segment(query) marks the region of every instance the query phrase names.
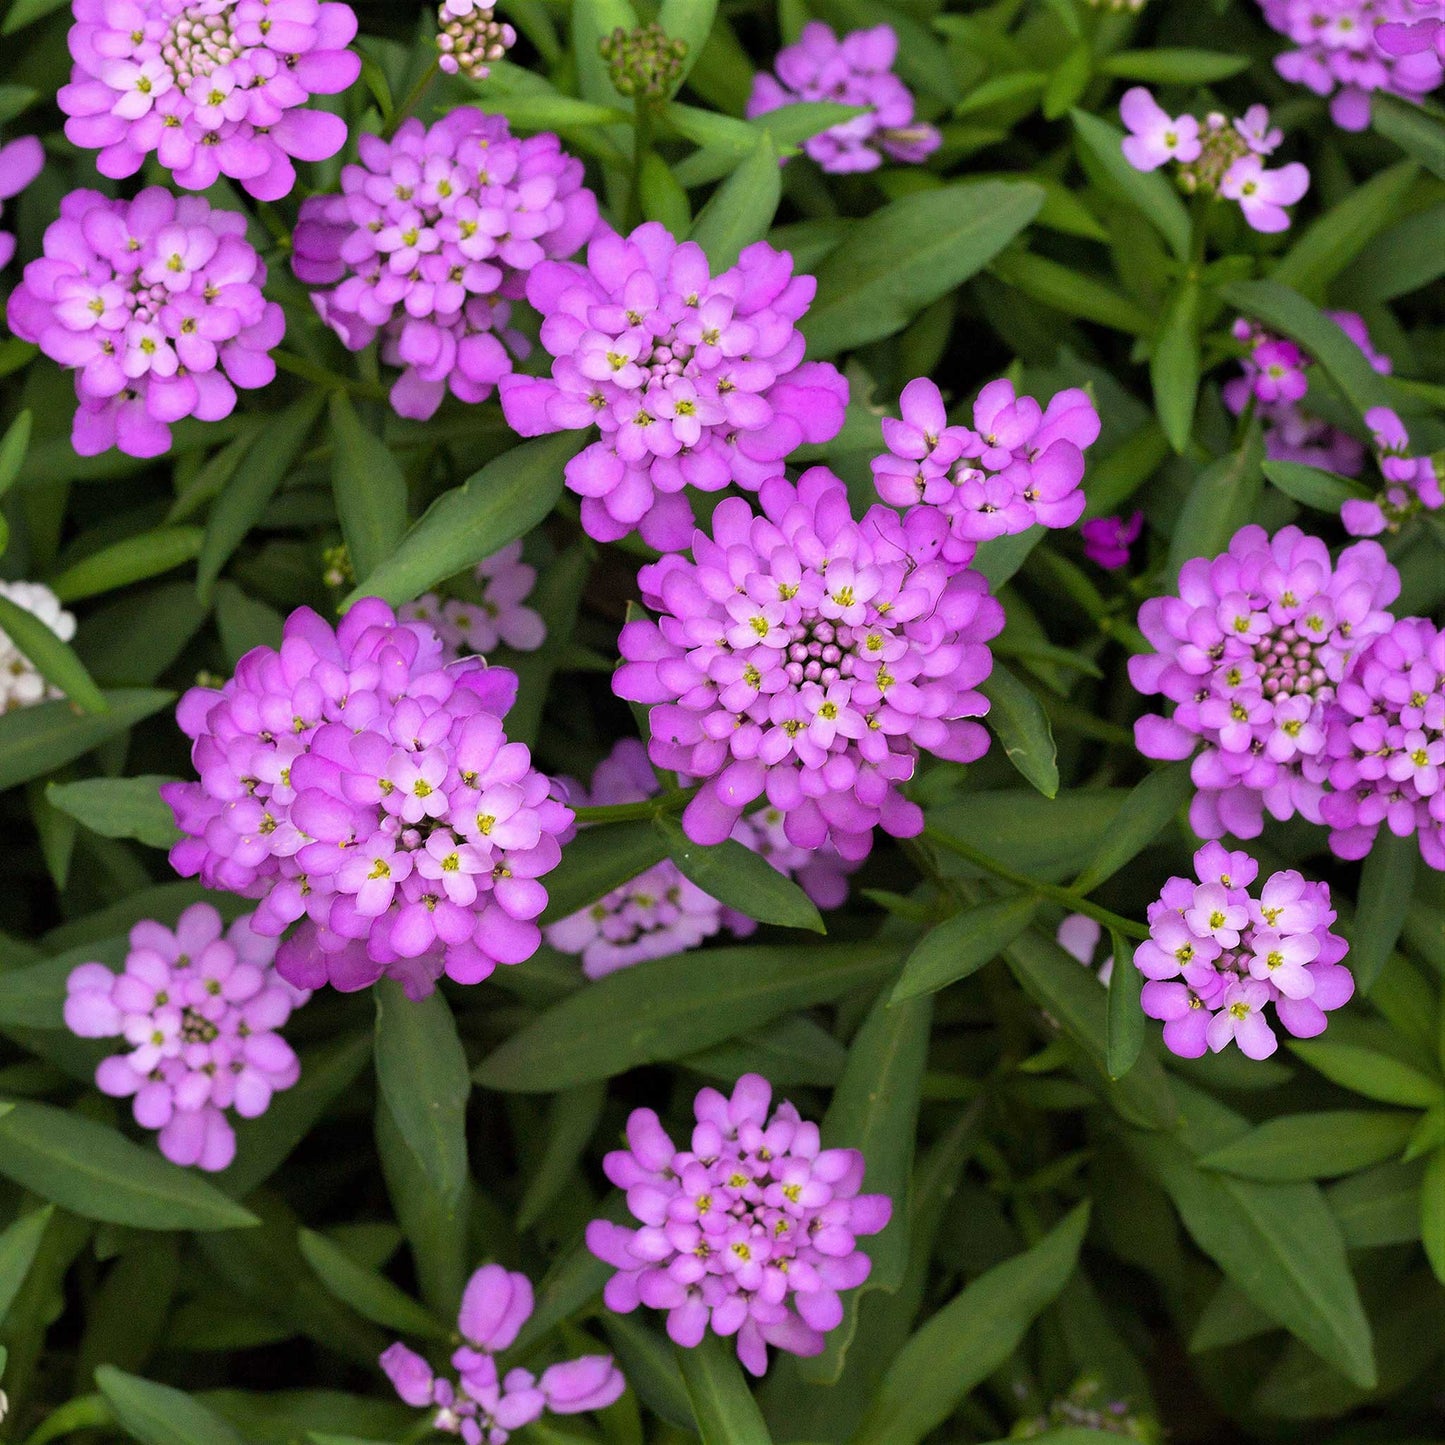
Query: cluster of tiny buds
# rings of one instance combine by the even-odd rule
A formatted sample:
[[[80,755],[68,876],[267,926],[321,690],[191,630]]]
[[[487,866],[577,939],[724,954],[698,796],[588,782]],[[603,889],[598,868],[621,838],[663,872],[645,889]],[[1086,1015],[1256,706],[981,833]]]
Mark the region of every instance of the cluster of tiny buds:
[[[323,549],[321,559],[323,567],[322,579],[327,588],[336,589],[355,584],[356,580],[354,569],[347,546],[343,543]]]
[[[1200,129],[1201,154],[1191,163],[1180,165],[1177,175],[1178,188],[1188,196],[1200,192],[1208,195],[1216,195],[1226,173],[1235,162],[1251,152],[1249,143],[1224,114],[1216,111],[1207,115]]]
[[[619,26],[599,41],[599,52],[608,65],[611,82],[620,95],[658,101],[670,96],[681,77],[683,63],[688,53],[688,43],[680,38],[670,38],[657,21],[629,31]]]
[[[162,49],[162,56],[174,73],[176,84],[183,90],[197,77],[209,76],[214,69],[235,61],[242,50],[230,28],[229,11],[211,15],[197,13],[195,7],[182,12],[173,25],[168,41]]]
[[[494,18],[494,6],[480,3],[460,14],[457,0],[442,0],[438,13],[437,45],[440,52],[438,63],[440,69],[447,74],[462,74],[474,80],[483,80],[489,75],[491,65],[502,59],[517,40],[517,33],[511,25]]]

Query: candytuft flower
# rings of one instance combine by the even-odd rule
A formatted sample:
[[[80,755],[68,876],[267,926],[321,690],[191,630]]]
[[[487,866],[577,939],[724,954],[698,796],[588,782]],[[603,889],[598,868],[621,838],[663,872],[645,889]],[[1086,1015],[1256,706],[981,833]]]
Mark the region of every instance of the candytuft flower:
[[[1058,529],[1074,525],[1087,503],[1081,485],[1085,469],[1084,451],[1098,438],[1101,420],[1087,393],[1074,387],[1058,393],[1043,408],[1032,397],[1018,396],[1007,378],[991,382],[981,390],[973,408],[974,428],[949,424],[939,388],[928,378],[917,378],[906,385],[901,396],[901,420],[885,417],[881,425],[887,453],[871,463],[879,496],[894,506],[936,508],[949,526],[942,553],[946,561],[963,566],[973,558],[978,541],[1021,532],[1036,524]]]
[[[429,128],[409,118],[389,142],[373,135],[359,138],[360,163],[342,169],[342,194],[309,197],[302,205],[294,239],[293,270],[302,282],[330,288],[312,294],[317,311],[350,350],[361,351],[380,334],[384,362],[404,368],[391,393],[392,406],[403,416],[424,420],[436,412],[448,390],[463,402],[483,402],[512,365],[508,352],[525,357],[529,344],[509,324],[512,302],[523,297],[527,274],[546,259],[572,255],[597,226],[596,199],[582,184],[583,168],[550,133],[516,140],[502,118],[462,106]]]
[[[171,446],[171,424],[188,416],[211,422],[229,416],[236,404],[236,389],[264,388],[276,375],[269,351],[281,341],[285,323],[282,307],[265,299],[266,266],[245,236],[246,218],[240,213],[214,209],[202,197],[176,197],[161,187],[149,187],[127,203],[85,189],[72,192],[61,201],[60,218],[46,229],[43,256],[26,265],[23,281],[10,296],[6,316],[13,331],[74,372],[78,406],[71,438],[77,454],[91,457],[114,447],[137,458],[163,455]]]
[[[474,80],[484,80],[490,73],[490,65],[501,59],[517,40],[516,31],[512,26],[495,18],[493,5],[473,0],[442,0],[438,10],[438,66],[445,74],[463,74]]]
[[[339,116],[306,106],[310,97],[344,92],[360,75],[361,58],[346,49],[357,33],[357,20],[349,4],[288,0],[273,7],[272,0],[72,0],[75,19],[68,41],[73,64],[71,82],[58,93],[67,138],[79,148],[99,150],[97,169],[115,180],[134,175],[152,152],[181,188],[201,191],[225,175],[259,200],[274,201],[289,194],[296,181],[293,160],[320,161],[335,155],[346,141],[346,125]]]
[[[1331,827],[1330,846],[1340,858],[1361,858],[1370,851],[1382,824],[1398,837],[1416,836],[1424,860],[1434,869],[1445,870],[1445,635],[1429,619],[1404,617],[1358,652],[1339,688],[1327,723],[1324,752],[1332,791],[1321,803],[1322,820]]]
[[[918,165],[940,147],[943,138],[935,126],[915,120],[914,97],[892,70],[898,47],[897,33],[887,24],[848,33],[840,39],[826,23],[811,21],[804,25],[796,43],[779,50],[774,62],[775,75],[762,71],[755,76],[746,114],[750,119],[804,101],[825,101],[866,108],[865,113],[808,138],[801,148],[826,171],[836,174],[874,170],[886,159]]]
[[[44,152],[40,141],[36,137],[19,137],[0,148],[0,203],[18,195],[34,181],[44,167]],[[8,265],[15,252],[16,238],[10,232],[0,232],[0,269]]]
[[[1144,517],[1142,511],[1135,511],[1128,520],[1117,516],[1095,518],[1085,522],[1081,529],[1086,556],[1097,565],[1107,570],[1115,570],[1128,565],[1133,545],[1138,539],[1143,529]]]
[[[522,561],[523,544],[519,539],[483,561],[475,568],[475,578],[482,595],[479,604],[457,599],[443,600],[431,592],[398,609],[403,620],[424,622],[434,629],[443,642],[447,662],[473,654],[486,655],[502,644],[518,652],[535,651],[544,644],[547,629],[541,615],[524,603],[536,584],[536,569]]]
[[[893,1202],[885,1195],[860,1195],[866,1163],[857,1149],[822,1149],[818,1128],[785,1101],[769,1113],[773,1090],[766,1079],[751,1073],[739,1079],[729,1099],[710,1087],[698,1092],[694,1106],[696,1124],[687,1148],[678,1149],[651,1108],[633,1110],[627,1125],[628,1149],[607,1154],[603,1168],[614,1185],[626,1191],[629,1208],[642,1227],[635,1229],[596,1219],[586,1229],[590,1252],[617,1269],[603,1293],[606,1305],[621,1314],[643,1305],[666,1311],[669,1338],[684,1348],[697,1347],[709,1328],[720,1337],[735,1336],[738,1358],[755,1377],[766,1373],[768,1344],[798,1356],[816,1356],[844,1315],[840,1292],[862,1284],[872,1263],[857,1247],[857,1237],[878,1233],[889,1223]]]
[[[1158,652],[1129,659],[1129,677],[1140,693],[1168,697],[1175,705],[1172,716],[1146,715],[1135,724],[1136,744],[1145,756],[1166,760],[1195,756],[1191,775],[1198,791],[1190,808],[1190,824],[1203,838],[1259,836],[1265,810],[1280,821],[1299,813],[1318,824],[1327,766],[1324,756],[1326,713],[1354,652],[1392,626],[1387,608],[1400,591],[1400,578],[1377,543],[1361,542],[1348,547],[1333,564],[1324,543],[1291,525],[1270,536],[1253,524],[1237,531],[1226,552],[1213,559],[1193,558],[1180,571],[1178,595],[1148,599],[1140,610],[1139,627]]]
[[[1341,519],[1346,531],[1352,536],[1374,536],[1386,531],[1395,532],[1411,517],[1422,511],[1437,511],[1445,501],[1434,459],[1427,456],[1415,457],[1410,456],[1410,438],[1399,416],[1389,408],[1375,407],[1366,413],[1365,420],[1372,432],[1384,487],[1371,500],[1349,499],[1341,505]]]
[[[1151,936],[1135,952],[1134,963],[1146,979],[1141,998],[1144,1014],[1164,1021],[1163,1042],[1176,1055],[1199,1058],[1207,1049],[1218,1053],[1234,1041],[1250,1059],[1265,1059],[1279,1047],[1265,1010],[1272,1007],[1278,1023],[1295,1037],[1312,1038],[1326,1029],[1326,1013],[1343,1005],[1354,993],[1353,975],[1340,962],[1349,951],[1344,939],[1329,930],[1336,919],[1327,883],[1310,883],[1294,870],[1274,873],[1256,895],[1249,891],[1259,872],[1255,859],[1211,841],[1194,855],[1196,880],[1172,877],[1147,912]]]
[[[1397,48],[1406,23],[1439,8],[1435,0],[1303,0],[1259,0],[1266,22],[1298,47],[1276,56],[1275,68],[1284,79],[1305,86],[1319,96],[1331,96],[1330,113],[1336,125],[1351,132],[1366,129],[1371,119],[1371,94],[1378,92],[1417,102],[1445,79],[1445,59],[1427,39],[1424,45]]]
[[[456,1327],[463,1342],[450,1357],[458,1382],[436,1376],[428,1362],[402,1343],[395,1343],[381,1355],[379,1363],[406,1405],[436,1410],[431,1423],[436,1432],[460,1436],[466,1445],[505,1445],[512,1432],[536,1421],[545,1413],[574,1414],[603,1409],[617,1400],[627,1386],[610,1355],[585,1356],[548,1366],[539,1377],[520,1367],[502,1373],[496,1356],[510,1348],[534,1309],[534,1294],[528,1277],[493,1263],[475,1271],[464,1292]]]
[[[96,1085],[109,1096],[131,1099],[136,1123],[157,1131],[160,1149],[172,1162],[218,1172],[233,1160],[237,1143],[228,1110],[248,1119],[263,1115],[275,1093],[290,1088],[300,1078],[300,1062],[278,1031],[309,995],[290,987],[273,969],[276,941],[253,932],[248,914],[224,931],[220,916],[210,904],[196,903],[181,913],[174,930],[146,919],[130,930],[130,948],[121,974],[100,963],[83,963],[69,974],[64,1015],[68,1029],[83,1038],[124,1037],[129,1051],[106,1058],[97,1068]]]
[[[305,607],[288,617],[281,651],[259,646],[240,660],[234,678],[220,689],[192,688],[177,711],[201,780],[162,787],[184,837],[170,852],[177,872],[260,901],[252,926],[275,937],[297,920],[303,926],[281,946],[276,963],[283,976],[300,987],[366,988],[384,974],[400,980],[413,998],[428,995],[442,972],[461,984],[481,981],[499,964],[518,964],[536,952],[547,894],[540,880],[560,859],[560,837],[573,820],[522,744],[507,741],[502,720],[516,695],[517,677],[476,657],[444,667],[442,642],[426,624],[401,622],[384,602],[368,598],[352,606],[335,629]]]
[[[938,512],[917,507],[905,518],[880,505],[855,522],[843,483],[824,468],[811,468],[795,485],[778,477],[762,486],[759,516],[743,498],[726,498],[714,511],[711,536],[695,533],[691,560],[672,554],[638,573],[645,601],[661,618],[630,621],[622,630],[615,693],[651,707],[649,755],[658,766],[702,781],[682,820],[692,840],[705,845],[728,838],[751,803],[764,796],[783,815],[786,840],[799,848],[816,849],[830,841],[849,862],[867,856],[875,827],[904,838],[921,831],[922,812],[900,794],[921,749],[957,761],[972,761],[987,749],[987,734],[978,722],[988,703],[976,689],[993,667],[987,642],[1001,630],[1004,614],[979,574],[958,570],[937,556],[945,536]]]
[[[541,341],[554,358],[550,378],[508,376],[499,386],[505,419],[521,436],[597,428],[601,436],[566,464],[566,484],[580,496],[583,527],[598,541],[615,541],[636,530],[659,551],[684,549],[695,524],[684,488],[718,491],[732,482],[751,491],[783,472],[783,459],[800,445],[827,442],[842,428],[848,385],[832,364],[803,362],[805,342],[796,326],[817,290],[813,277],[793,275],[791,257],[760,241],[744,249],[736,265],[714,278],[697,243],[679,243],[658,223],[647,223],[625,238],[608,233],[592,241],[585,264],[546,262],[529,273],[526,297],[544,316]]]
[[[1391,22],[1380,26],[1375,33],[1375,40],[1381,51],[1395,57],[1410,56],[1433,49],[1445,71],[1445,17],[1435,19],[1421,19],[1411,23]]]
[[[13,709],[63,697],[63,693],[48,682],[0,627],[0,716]],[[71,641],[76,631],[76,618],[63,609],[56,594],[42,583],[0,581],[0,595],[36,617],[63,642]]]

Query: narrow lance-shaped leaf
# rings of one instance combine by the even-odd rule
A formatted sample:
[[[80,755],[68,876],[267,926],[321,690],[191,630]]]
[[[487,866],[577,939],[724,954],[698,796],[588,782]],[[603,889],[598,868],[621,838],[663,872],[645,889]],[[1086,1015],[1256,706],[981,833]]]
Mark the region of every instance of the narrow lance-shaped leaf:
[[[774,218],[781,196],[781,169],[776,148],[769,134],[764,132],[758,139],[752,151],[720,186],[704,207],[694,223],[691,236],[706,252],[713,273],[717,274],[735,264],[742,249],[765,236]]]
[[[74,651],[36,615],[0,593],[0,633],[7,635],[14,646],[46,680],[78,708],[89,714],[104,714],[110,706],[106,698]]]
[[[1115,874],[1147,847],[1194,793],[1187,762],[1162,767],[1151,773],[1128,795],[1090,861],[1071,887],[1076,892],[1085,896]]]
[[[179,836],[170,807],[160,798],[159,787],[172,780],[163,776],[139,776],[128,778],[98,778],[63,784],[50,783],[45,794],[50,803],[94,832],[106,837],[134,839],[154,848],[170,848]]]
[[[200,554],[206,536],[201,528],[193,526],[170,526],[122,539],[74,563],[51,580],[51,586],[62,602],[72,602],[116,590],[185,566]]]
[[[1267,459],[1262,468],[1269,481],[1288,496],[1303,505],[1322,512],[1338,515],[1345,501],[1370,497],[1370,491],[1361,483],[1306,464]]]
[[[337,390],[330,400],[330,425],[333,442],[331,478],[338,516],[356,577],[368,578],[399,544],[407,526],[407,487],[401,469],[386,445],[363,426],[348,396]]]
[[[47,1205],[21,1216],[0,1235],[0,1325],[4,1321],[29,1272],[54,1211],[52,1206]]]
[[[930,929],[908,955],[902,974],[890,997],[894,1005],[924,993],[931,993],[967,977],[994,958],[1027,928],[1038,908],[1038,899],[1028,894],[986,902],[962,910]]]
[[[126,1373],[109,1365],[103,1365],[96,1370],[96,1382],[124,1430],[142,1445],[247,1445],[242,1436],[225,1420],[185,1392]]]
[[[1409,1139],[1419,1116],[1408,1112],[1353,1110],[1337,1110],[1269,1118],[1253,1130],[1201,1157],[1200,1164],[1205,1168],[1258,1180],[1288,1182],[1334,1177],[1355,1172],[1399,1155]]]
[[[1173,532],[1168,561],[1168,575],[1176,576],[1185,561],[1196,556],[1210,557],[1224,550],[1233,534],[1254,515],[1262,485],[1262,463],[1264,459],[1263,429],[1257,418],[1250,426],[1240,448],[1213,461],[1199,473],[1189,491]]]
[[[1059,785],[1056,749],[1049,721],[1035,694],[1008,669],[996,663],[988,679],[980,688],[992,703],[986,719],[1010,762],[1036,789],[1050,799],[1056,797]]]
[[[0,791],[50,772],[90,751],[101,743],[127,730],[173,701],[173,693],[144,689],[107,690],[104,695],[109,706],[104,713],[81,716],[65,701],[46,702],[0,715]]]
[[[677,1350],[677,1358],[702,1445],[771,1445],[771,1437],[737,1360],[733,1340],[717,1337],[709,1331],[696,1348]]]
[[[450,1331],[388,1279],[365,1267],[327,1236],[308,1229],[302,1229],[297,1237],[301,1253],[330,1293],[367,1319],[393,1330],[427,1339],[444,1341],[450,1338]]]
[[[694,843],[673,818],[660,816],[656,824],[666,841],[668,854],[686,878],[718,901],[756,921],[824,933],[826,929],[817,909],[799,885],[784,876],[762,856],[731,838],[711,847]]]
[[[1175,451],[1181,453],[1187,449],[1192,432],[1201,374],[1201,350],[1199,334],[1200,287],[1195,280],[1185,280],[1176,291],[1156,337],[1150,368],[1156,409],[1162,427]]]
[[[1351,947],[1348,961],[1361,993],[1369,993],[1398,941],[1410,903],[1419,847],[1413,835],[1400,838],[1383,825],[1363,866],[1356,915],[1348,934]]]
[[[1445,1147],[1436,1150],[1427,1161],[1422,1181],[1419,1200],[1421,1237],[1429,1262],[1436,1278],[1441,1284],[1445,1284]]]
[[[1147,1027],[1141,1005],[1142,977],[1133,962],[1133,947],[1117,930],[1111,930],[1112,970],[1109,977],[1105,1066],[1111,1078],[1120,1080],[1134,1067],[1143,1049]]]
[[[1192,227],[1188,213],[1178,194],[1161,172],[1138,172],[1129,163],[1122,152],[1123,132],[1113,125],[1081,110],[1073,110],[1071,117],[1081,144],[1117,194],[1127,200],[1157,228],[1179,260],[1188,260],[1192,244]]]
[[[1372,121],[1374,129],[1394,142],[1439,177],[1445,180],[1445,123],[1418,104],[1411,104],[1388,95],[1378,94],[1371,98]]]
[[[668,854],[669,840],[650,820],[588,825],[565,849],[558,867],[543,879],[548,893],[548,905],[542,916],[543,924],[557,921],[591,905],[661,861]]]

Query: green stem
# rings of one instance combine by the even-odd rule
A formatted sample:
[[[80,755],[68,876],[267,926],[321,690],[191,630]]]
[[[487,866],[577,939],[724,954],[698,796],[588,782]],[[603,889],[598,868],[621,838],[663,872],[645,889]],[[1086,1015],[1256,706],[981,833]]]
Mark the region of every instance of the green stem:
[[[643,221],[642,189],[644,164],[651,145],[652,119],[650,104],[646,97],[639,95],[634,100],[633,122],[634,126],[634,146],[632,174],[627,206],[625,231],[629,232]]]
[[[393,112],[383,132],[383,139],[390,139],[418,102],[429,86],[439,73],[439,61],[434,61],[413,86],[400,105]]]
[[[672,791],[640,801],[610,805],[582,806],[574,809],[577,823],[600,824],[653,819],[682,811],[698,790],[694,787]]]
[[[924,835],[929,841],[987,872],[1022,889],[1056,901],[1071,911],[1081,913],[1126,936],[1142,940],[1150,936],[1148,928],[1105,909],[1067,888],[1032,878],[999,862],[963,840],[930,825],[926,827]]]
[[[287,352],[275,351],[271,355],[278,369],[328,388],[343,390],[366,399],[386,402],[390,399],[388,389],[378,384],[365,382],[343,376],[316,362]]]

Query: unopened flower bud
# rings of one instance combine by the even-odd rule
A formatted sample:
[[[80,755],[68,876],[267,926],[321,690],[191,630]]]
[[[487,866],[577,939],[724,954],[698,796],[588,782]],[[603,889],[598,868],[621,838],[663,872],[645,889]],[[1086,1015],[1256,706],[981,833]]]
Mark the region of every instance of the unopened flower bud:
[[[468,0],[444,0],[439,7],[437,43],[440,54],[438,62],[440,69],[447,74],[463,74],[474,80],[484,80],[489,74],[491,65],[502,58],[516,42],[516,33],[511,25],[494,18],[494,6]]]
[[[671,95],[681,78],[682,66],[688,52],[687,42],[680,38],[670,38],[658,23],[654,23],[628,31],[619,26],[599,42],[599,52],[608,65],[610,80],[621,95],[648,99],[663,99]]]

